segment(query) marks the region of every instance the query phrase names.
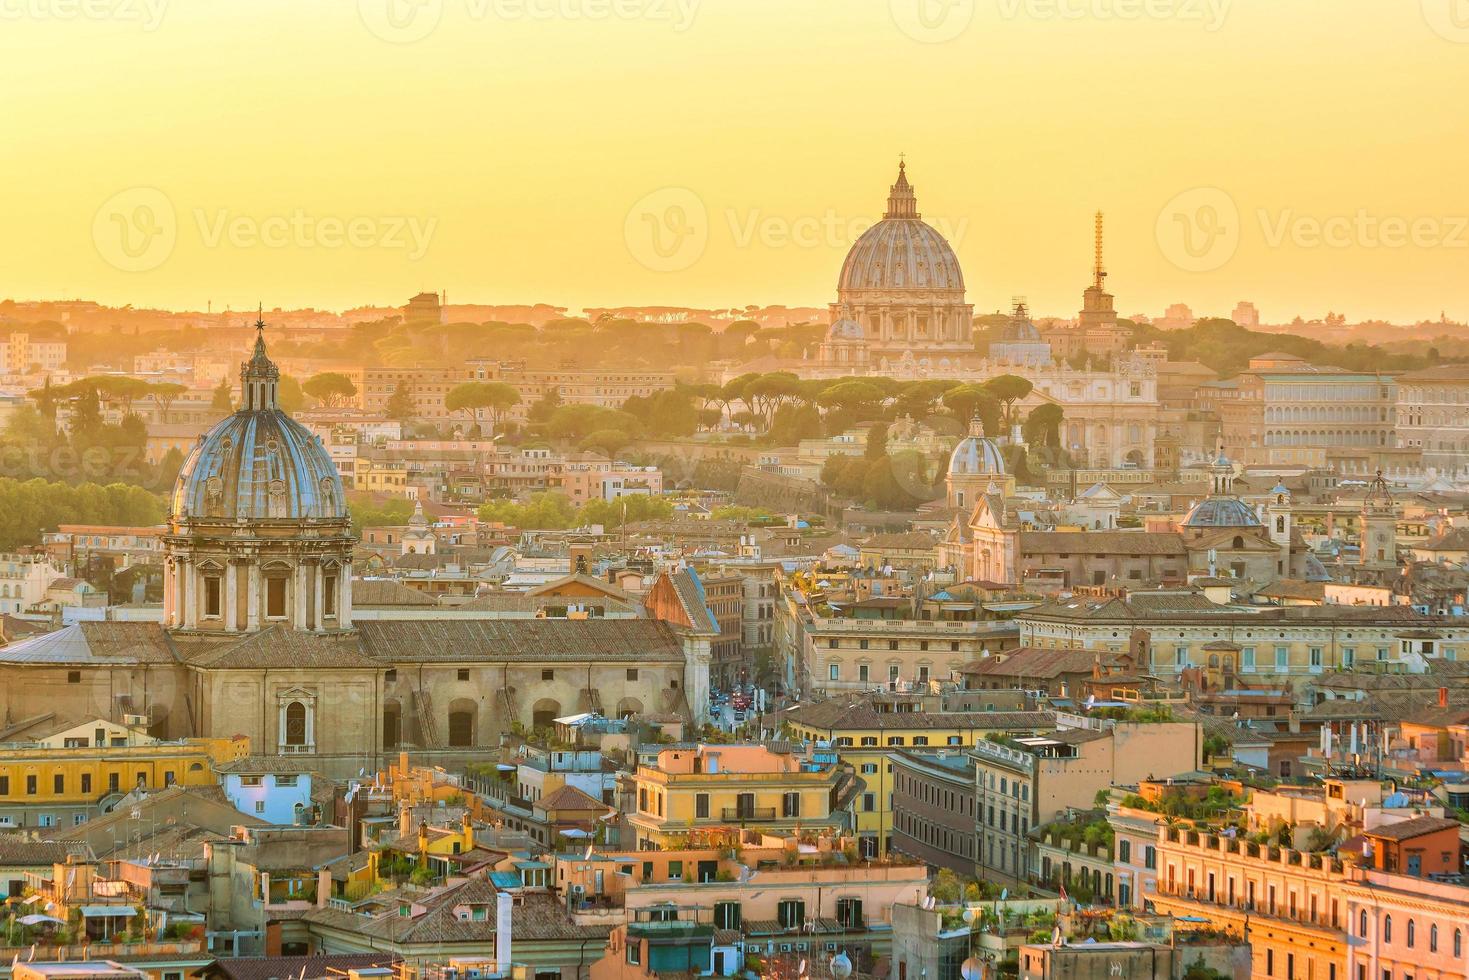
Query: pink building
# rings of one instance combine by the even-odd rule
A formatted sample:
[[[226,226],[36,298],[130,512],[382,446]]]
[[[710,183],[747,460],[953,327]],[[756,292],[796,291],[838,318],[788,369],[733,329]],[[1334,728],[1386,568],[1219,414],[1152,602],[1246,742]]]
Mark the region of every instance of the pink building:
[[[637,494],[659,495],[663,491],[662,472],[656,467],[635,466],[621,461],[608,461],[598,457],[584,458],[571,457],[562,466],[561,489],[574,504],[579,505],[595,500],[613,501],[622,496]]]
[[[1469,961],[1466,934],[1469,930],[1469,886],[1368,869],[1340,886],[1347,907],[1346,980],[1463,980],[1469,976]]]

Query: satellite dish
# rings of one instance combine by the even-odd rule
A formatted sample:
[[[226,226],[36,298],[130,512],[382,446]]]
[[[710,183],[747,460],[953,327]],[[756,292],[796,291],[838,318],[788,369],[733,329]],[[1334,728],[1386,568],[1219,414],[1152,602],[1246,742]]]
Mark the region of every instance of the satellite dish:
[[[1006,901],[1008,898],[1008,889],[1004,888],[1000,897],[1000,901]]]
[[[807,975],[808,969],[808,961],[803,957],[800,961],[798,968],[798,976],[803,976]]]
[[[844,951],[839,951],[831,960],[829,966],[830,972],[836,980],[846,980],[853,973],[853,963]]]
[[[960,972],[964,980],[980,980],[983,974],[983,966],[977,958],[973,957],[968,957],[961,965]]]

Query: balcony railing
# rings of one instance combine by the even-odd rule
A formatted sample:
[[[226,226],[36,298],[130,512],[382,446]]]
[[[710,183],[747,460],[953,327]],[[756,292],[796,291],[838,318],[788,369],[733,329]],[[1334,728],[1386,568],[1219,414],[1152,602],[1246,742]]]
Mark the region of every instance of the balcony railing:
[[[775,819],[777,810],[773,807],[737,807],[733,808],[721,808],[721,818],[726,821],[770,821]]]

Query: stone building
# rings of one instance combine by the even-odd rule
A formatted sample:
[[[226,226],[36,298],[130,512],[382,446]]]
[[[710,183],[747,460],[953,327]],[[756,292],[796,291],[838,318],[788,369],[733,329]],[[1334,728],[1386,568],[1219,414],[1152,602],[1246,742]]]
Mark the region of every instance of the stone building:
[[[352,617],[352,545],[342,484],[325,446],[277,406],[278,370],[266,354],[261,323],[252,358],[241,368],[242,406],[201,439],[180,471],[167,528],[164,623],[86,622],[0,647],[0,702],[18,738],[33,724],[143,716],[151,734],[166,738],[246,735],[254,752],[317,757],[324,775],[341,776],[379,763],[381,754],[410,746],[447,762],[515,727],[535,728],[573,711],[598,711],[617,716],[656,713],[703,719],[707,713],[709,638],[676,623],[655,619],[485,619],[472,614],[423,617],[417,608],[378,610],[376,618],[357,624]]]

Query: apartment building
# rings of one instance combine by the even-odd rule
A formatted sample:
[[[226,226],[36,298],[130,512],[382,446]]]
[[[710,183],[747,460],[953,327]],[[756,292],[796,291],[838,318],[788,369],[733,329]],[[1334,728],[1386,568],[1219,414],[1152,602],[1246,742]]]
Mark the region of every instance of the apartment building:
[[[66,576],[63,568],[55,562],[55,555],[37,555],[13,553],[0,555],[0,613],[21,613],[45,600],[51,583]]]
[[[706,605],[718,626],[718,636],[711,640],[711,682],[724,689],[753,677],[753,663],[744,657],[743,626],[744,600],[744,579],[737,575],[700,574],[696,577],[702,586]]]
[[[588,911],[621,911],[628,919],[628,940],[643,943],[636,967],[658,966],[664,956],[682,956],[661,946],[680,934],[697,937],[705,947],[695,959],[717,975],[731,976],[778,957],[829,958],[839,951],[867,961],[889,953],[893,905],[917,900],[927,889],[928,868],[914,861],[853,862],[851,838],[765,835],[747,831],[728,841],[732,848],[597,854],[556,860],[557,885]],[[625,948],[616,959],[628,965]],[[656,925],[678,923],[659,930]]]
[[[784,746],[743,743],[665,748],[658,753],[656,766],[640,765],[633,776],[637,808],[627,816],[639,849],[664,850],[686,839],[691,832],[737,827],[784,834],[799,828],[844,831],[851,827],[851,808],[863,782],[832,756],[799,756]]]
[[[61,370],[65,365],[68,347],[65,341],[45,341],[33,338],[26,332],[12,332],[0,338],[0,374],[14,375],[42,374]]]
[[[1007,737],[1033,734],[1054,726],[1055,713],[1040,711],[939,711],[909,695],[880,693],[842,696],[788,710],[784,719],[800,738],[829,743],[843,762],[851,765],[866,784],[855,805],[854,826],[862,853],[870,857],[890,852],[902,814],[914,812],[907,805],[920,799],[927,803],[931,794],[914,782],[907,791],[898,789],[898,757],[910,750],[940,749],[962,758],[962,752],[994,734]],[[916,821],[909,828],[911,838],[925,840]]]
[[[1193,723],[1154,723],[1102,720],[1057,714],[1058,728],[1035,735],[978,741],[969,753],[975,765],[976,787],[975,825],[978,836],[976,862],[988,876],[1019,883],[1038,873],[1029,839],[1030,831],[1065,814],[1068,808],[1091,808],[1099,792],[1118,784],[1133,784],[1156,775],[1192,772],[1202,763],[1202,733]]]
[[[1295,690],[1330,670],[1348,669],[1369,662],[1400,665],[1397,669],[1421,671],[1428,659],[1454,660],[1469,647],[1469,627],[1458,617],[1424,615],[1407,606],[1259,606],[1227,605],[1176,596],[1135,594],[1126,599],[1108,598],[1046,603],[1015,615],[1020,644],[1034,648],[1071,648],[1135,656],[1135,668],[1167,678],[1190,668],[1200,669],[1227,689],[1241,686],[1286,685]]]
[[[1423,467],[1447,479],[1459,479],[1469,474],[1469,365],[1451,364],[1408,373],[1397,378],[1395,407],[1396,446],[1420,450]]]
[[[1157,829],[1158,878],[1156,891],[1147,897],[1158,912],[1200,921],[1249,940],[1253,955],[1253,976],[1342,978],[1346,960],[1348,910],[1341,888],[1348,876],[1342,860],[1333,854],[1304,852],[1271,844],[1257,843],[1238,837],[1165,826]],[[1376,980],[1384,975],[1375,972],[1363,980]]]
[[[940,749],[935,751],[896,750],[891,755],[893,820],[889,847],[894,852],[910,855],[934,867],[948,869],[964,877],[977,876],[976,793],[974,765],[964,750]]]
[[[776,659],[788,689],[811,698],[883,688],[900,690],[948,679],[966,663],[1018,645],[1016,626],[1010,621],[923,619],[868,619],[820,614],[809,602],[800,601],[795,591],[787,588],[776,603]]]
[[[555,394],[563,404],[591,404],[618,410],[631,397],[647,397],[673,388],[675,381],[673,372],[617,370],[536,369],[514,364],[501,365],[499,379],[511,384],[520,392],[521,401],[512,414],[522,421],[529,405],[551,393]]]
[[[104,812],[129,792],[139,787],[154,790],[174,786],[205,786],[215,784],[215,766],[248,753],[248,739],[189,739],[169,742],[146,734],[141,716],[126,725],[100,719],[63,729],[26,743],[8,743],[0,747],[0,827],[73,827]]]
[[[43,548],[58,566],[97,556],[104,556],[114,559],[119,569],[138,564],[161,564],[163,550],[162,543],[163,525],[140,527],[68,524],[60,524],[55,531],[44,532],[42,536]],[[0,556],[0,577],[4,577],[8,567],[15,559],[10,556]]]

